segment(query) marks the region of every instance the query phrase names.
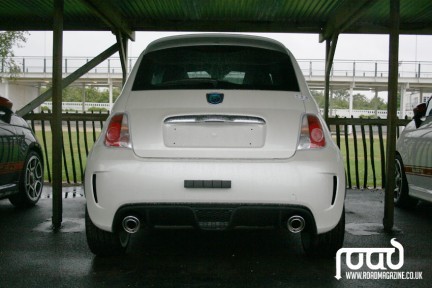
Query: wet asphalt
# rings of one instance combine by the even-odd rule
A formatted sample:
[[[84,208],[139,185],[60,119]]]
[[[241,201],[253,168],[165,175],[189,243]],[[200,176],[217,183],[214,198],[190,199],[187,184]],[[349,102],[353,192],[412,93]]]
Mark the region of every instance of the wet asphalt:
[[[65,187],[63,195],[63,228],[58,232],[53,232],[50,225],[52,212],[49,187],[36,207],[26,210],[16,209],[6,200],[0,200],[0,287],[214,287],[432,287],[432,205],[423,203],[411,211],[395,209],[395,230],[389,234],[385,233],[382,226],[384,193],[380,190],[348,190],[346,202],[346,228],[344,248],[393,248],[389,242],[393,237],[404,246],[404,264],[397,272],[419,272],[423,279],[403,280],[348,280],[345,273],[354,271],[347,266],[345,257],[341,261],[342,279],[336,280],[336,259],[315,259],[307,257],[303,252],[299,235],[281,231],[268,230],[258,231],[204,232],[187,230],[161,231],[155,230],[151,231],[143,230],[133,235],[132,242],[125,256],[105,258],[96,257],[88,250],[84,228],[84,214],[85,200],[80,187]],[[375,272],[364,265],[357,271]],[[372,262],[378,264],[380,259],[375,255]],[[392,257],[393,264],[401,260],[397,257]],[[358,263],[359,259],[354,257],[352,263]],[[383,271],[394,272],[388,268]]]

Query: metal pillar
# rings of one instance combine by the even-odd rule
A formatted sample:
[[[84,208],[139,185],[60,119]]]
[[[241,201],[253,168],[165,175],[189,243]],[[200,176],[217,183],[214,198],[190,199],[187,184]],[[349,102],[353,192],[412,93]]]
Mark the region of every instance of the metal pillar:
[[[351,83],[350,86],[349,104],[349,118],[351,118],[353,110],[353,98],[354,88],[355,84],[353,83]]]
[[[397,110],[398,75],[399,34],[400,10],[400,4],[399,0],[389,0],[390,6],[390,23],[389,60],[388,101],[387,134],[387,149],[386,162],[387,178],[385,190],[384,214],[383,223],[385,232],[391,232],[394,224],[394,194],[395,184],[394,180],[395,176],[395,160],[396,132]]]
[[[375,101],[374,114],[376,118],[378,115],[378,88],[375,89],[375,94],[374,99]]]
[[[111,78],[111,76],[108,80],[109,90],[109,111],[111,112],[113,104],[113,82]]]
[[[86,85],[84,82],[82,85],[82,112],[84,113],[86,110],[85,111],[86,95]]]
[[[406,115],[406,111],[405,107],[406,105],[405,96],[408,86],[407,84],[403,84],[401,85],[400,86],[400,98],[399,117],[400,119],[404,119]]]
[[[349,118],[352,118],[353,110],[353,96],[355,84],[354,82],[350,84],[350,88],[349,105]],[[348,134],[351,135],[353,130],[352,125],[349,125],[348,128]]]
[[[128,43],[128,39],[125,37],[119,32],[117,32],[116,35],[117,43],[119,47],[119,52],[120,60],[122,68],[122,85],[124,85],[126,81],[127,77],[128,69],[128,64],[127,60],[128,58],[127,51]]]
[[[53,229],[57,230],[61,228],[63,207],[62,206],[62,74],[63,40],[63,20],[64,4],[63,0],[54,0],[54,7],[53,44],[53,74],[52,72],[53,83],[52,92],[53,90],[52,101],[52,119],[51,123],[53,140],[52,143],[52,166],[53,176],[52,180],[53,200],[53,210],[52,221]]]
[[[334,56],[335,54],[338,37],[338,33],[335,33],[332,37],[331,39],[327,39],[326,42],[326,59],[325,80],[325,88],[324,97],[325,95],[324,104],[324,118],[326,122],[328,122],[329,114],[329,107],[330,85],[330,75],[333,63]]]

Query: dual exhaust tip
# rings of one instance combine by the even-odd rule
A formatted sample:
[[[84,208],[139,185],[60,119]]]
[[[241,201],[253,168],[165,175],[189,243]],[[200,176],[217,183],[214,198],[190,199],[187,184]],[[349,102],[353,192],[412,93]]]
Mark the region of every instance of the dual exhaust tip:
[[[298,215],[294,215],[289,218],[287,222],[287,227],[290,232],[294,233],[298,233],[302,231],[305,227],[306,223],[303,217]]]
[[[130,215],[124,218],[122,222],[122,226],[124,231],[128,233],[133,234],[137,232],[140,228],[141,224],[139,218],[135,217],[137,216]],[[298,233],[302,231],[305,227],[306,223],[303,217],[298,215],[294,215],[289,218],[287,222],[287,226],[288,230],[292,233]]]

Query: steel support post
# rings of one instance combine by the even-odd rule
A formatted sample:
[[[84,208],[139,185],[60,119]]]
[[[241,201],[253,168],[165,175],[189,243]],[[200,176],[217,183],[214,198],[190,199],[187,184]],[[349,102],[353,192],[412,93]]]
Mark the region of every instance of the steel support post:
[[[395,165],[396,128],[397,114],[398,75],[399,32],[400,12],[400,4],[399,0],[389,0],[390,8],[390,22],[389,55],[388,105],[387,128],[387,137],[386,170],[387,179],[385,189],[384,214],[383,223],[385,232],[391,232],[394,225],[394,213]]]
[[[127,62],[128,56],[127,51],[128,43],[128,39],[125,37],[119,32],[117,32],[116,35],[117,42],[119,49],[119,54],[121,63],[122,71],[122,85],[124,85],[126,81],[128,73],[128,60]]]
[[[52,182],[52,190],[53,196],[52,200],[53,208],[52,223],[54,231],[61,228],[62,220],[62,167],[62,68],[63,46],[63,16],[64,4],[63,0],[54,0],[54,7],[53,40],[53,56],[52,89],[53,93],[52,98],[52,118],[51,122],[52,136],[52,168],[53,173]]]
[[[326,42],[326,59],[325,80],[324,111],[324,118],[326,122],[328,122],[329,114],[329,108],[330,86],[330,76],[333,63],[333,61],[336,49],[338,37],[338,33],[335,33],[332,37],[331,39],[327,39]]]

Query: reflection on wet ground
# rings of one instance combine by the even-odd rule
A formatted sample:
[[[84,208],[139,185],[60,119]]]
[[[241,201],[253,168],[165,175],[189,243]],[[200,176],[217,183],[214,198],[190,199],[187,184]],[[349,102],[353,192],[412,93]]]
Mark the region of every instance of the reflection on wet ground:
[[[79,198],[84,197],[84,190],[82,186],[64,186],[62,189],[62,195],[64,199],[69,198]],[[41,199],[48,199],[52,198],[52,192],[53,194],[52,187],[49,185],[45,184],[44,187],[43,192],[41,196]]]
[[[63,216],[62,229],[56,232],[51,229],[52,206],[51,193],[48,186],[44,198],[32,209],[16,209],[6,200],[0,201],[0,287],[176,287],[266,287],[411,287],[429,287],[432,280],[432,205],[423,203],[411,211],[395,209],[395,228],[393,233],[384,233],[382,226],[384,196],[383,191],[349,190],[346,201],[346,228],[344,248],[372,248],[391,247],[390,240],[394,238],[404,246],[404,265],[401,271],[421,271],[424,280],[348,280],[343,273],[341,281],[335,279],[336,259],[316,259],[307,257],[302,250],[300,235],[275,230],[253,231],[206,232],[190,230],[141,230],[133,236],[126,255],[106,258],[95,257],[87,248],[84,220],[85,202],[82,187],[63,187]],[[344,260],[341,267],[342,273],[350,271]],[[371,260],[378,264],[378,256]]]

